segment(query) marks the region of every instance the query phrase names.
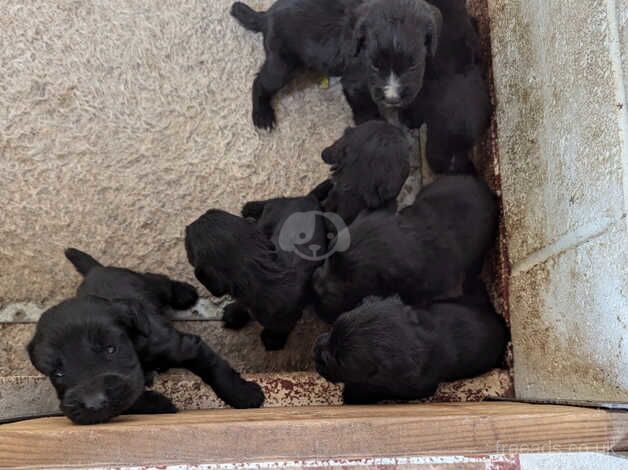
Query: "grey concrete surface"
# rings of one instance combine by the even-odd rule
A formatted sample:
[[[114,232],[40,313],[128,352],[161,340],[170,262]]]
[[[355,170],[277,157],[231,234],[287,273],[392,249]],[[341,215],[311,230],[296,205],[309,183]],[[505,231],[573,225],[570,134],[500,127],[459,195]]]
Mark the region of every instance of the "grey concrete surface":
[[[545,1],[541,0],[489,0],[497,108],[498,143],[506,228],[512,276],[510,287],[510,312],[513,334],[515,389],[518,396],[529,398],[563,398],[628,400],[628,229],[626,216],[628,205],[628,113],[626,99],[627,76],[626,1],[620,0]]]

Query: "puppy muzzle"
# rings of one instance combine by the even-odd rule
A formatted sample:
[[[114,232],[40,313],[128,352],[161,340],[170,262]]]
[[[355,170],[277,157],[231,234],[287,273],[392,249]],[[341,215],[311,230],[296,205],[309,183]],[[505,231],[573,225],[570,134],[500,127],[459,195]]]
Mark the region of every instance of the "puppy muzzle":
[[[102,374],[97,376],[86,379],[66,392],[60,406],[63,413],[75,423],[80,424],[92,424],[105,422],[121,414],[134,404],[143,391],[144,387],[143,375],[136,376],[126,376],[118,374]]]

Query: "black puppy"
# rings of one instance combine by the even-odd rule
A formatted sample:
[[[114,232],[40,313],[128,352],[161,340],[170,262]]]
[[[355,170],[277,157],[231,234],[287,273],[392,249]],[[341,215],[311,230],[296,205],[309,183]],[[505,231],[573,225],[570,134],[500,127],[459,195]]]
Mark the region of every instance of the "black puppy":
[[[423,75],[426,50],[432,55],[436,49],[440,17],[438,11],[423,0],[278,0],[265,12],[256,12],[241,2],[234,3],[230,12],[246,29],[263,33],[266,59],[253,84],[253,120],[256,127],[271,128],[275,125],[275,116],[271,103],[272,98],[289,80],[298,68],[307,68],[332,76],[341,76],[365,47],[370,52],[383,48],[382,54],[387,54],[390,47],[400,44],[406,54],[399,59],[404,68],[401,74],[382,76],[382,81],[370,81],[374,101],[379,99],[380,94],[388,100],[412,100],[420,88]],[[374,16],[382,19],[376,23],[369,20]],[[367,37],[364,33],[364,29],[370,29],[372,34]]]
[[[144,389],[152,384],[153,373],[173,368],[185,368],[199,376],[229,405],[239,408],[260,407],[264,400],[263,392],[257,384],[246,381],[197,336],[178,332],[164,315],[163,310],[167,305],[178,310],[193,307],[198,298],[196,290],[188,284],[174,281],[163,275],[135,272],[121,268],[103,266],[89,255],[74,249],[67,249],[66,256],[84,277],[75,297],[65,301],[45,312],[38,323],[35,334],[27,349],[33,365],[50,379],[56,390],[62,412],[77,424],[87,424],[103,422],[123,413],[163,413],[176,412],[176,408],[169,399],[158,393]]]
[[[394,30],[385,26],[389,20],[384,13],[384,6],[378,11],[374,8],[361,24],[366,43],[360,58],[345,70],[342,79],[345,95],[352,108],[356,124],[392,114],[397,109],[401,123],[412,129],[419,128],[424,122],[428,125],[427,146],[427,158],[433,171],[438,173],[449,172],[470,172],[474,169],[467,157],[468,152],[480,138],[488,125],[491,113],[488,85],[482,73],[479,37],[466,8],[464,0],[428,0],[432,7],[440,12],[443,24],[435,42],[434,38],[424,36],[424,28],[416,39],[426,37],[427,52],[423,49],[420,65],[422,74],[412,73],[410,61],[403,58],[413,56],[420,47],[415,44],[395,40]],[[397,11],[397,16],[402,17],[409,6]],[[380,47],[383,42],[391,45],[386,48]]]
[[[398,297],[365,301],[363,305],[339,317],[331,332],[320,336],[315,345],[314,352],[317,371],[329,381],[344,383],[344,402],[350,404],[366,404],[388,399],[409,400],[425,398],[434,394],[439,383],[477,376],[499,366],[503,356],[508,338],[507,329],[502,318],[495,313],[487,296],[483,299],[463,298],[454,302],[434,303],[426,309],[413,308],[402,303]]]
[[[497,213],[496,199],[484,182],[467,175],[449,175],[440,178],[420,191],[414,204],[397,214],[389,210],[380,210],[361,216],[347,229],[350,246],[347,251],[335,253],[313,274],[313,287],[316,294],[315,301],[317,313],[331,323],[342,313],[354,308],[363,298],[374,295],[384,297],[399,294],[403,301],[411,305],[422,305],[436,298],[447,298],[460,294],[463,281],[468,274],[475,274],[481,270],[485,254],[492,244],[496,233]]]
[[[302,314],[302,310],[310,298],[311,276],[315,268],[321,264],[321,256],[325,253],[327,242],[318,195],[319,190],[324,194],[326,183],[306,197],[282,198],[247,203],[242,210],[243,218],[215,209],[209,210],[186,228],[186,246],[189,262],[194,266],[197,279],[216,297],[229,295],[236,301],[226,307],[224,313],[225,327],[240,329],[248,320],[250,315],[264,327],[260,337],[267,350],[275,350],[283,348],[289,334]]]
[[[394,202],[409,174],[409,159],[413,147],[410,143],[410,136],[400,128],[382,121],[369,121],[359,126],[346,129],[342,138],[324,150],[322,154],[323,161],[331,165],[333,186],[322,205],[324,210],[338,214],[346,224],[350,224],[363,210],[375,210]]]

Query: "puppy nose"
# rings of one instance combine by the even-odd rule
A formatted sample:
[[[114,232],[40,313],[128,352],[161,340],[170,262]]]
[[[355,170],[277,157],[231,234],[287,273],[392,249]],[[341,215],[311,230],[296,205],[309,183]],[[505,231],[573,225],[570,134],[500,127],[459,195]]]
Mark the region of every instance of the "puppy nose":
[[[83,398],[83,404],[86,409],[93,411],[97,411],[102,409],[106,406],[108,402],[107,398],[103,392],[97,392],[89,395]]]
[[[397,97],[388,97],[387,99],[386,97],[385,103],[387,106],[396,107],[400,105],[401,103],[401,98]]]

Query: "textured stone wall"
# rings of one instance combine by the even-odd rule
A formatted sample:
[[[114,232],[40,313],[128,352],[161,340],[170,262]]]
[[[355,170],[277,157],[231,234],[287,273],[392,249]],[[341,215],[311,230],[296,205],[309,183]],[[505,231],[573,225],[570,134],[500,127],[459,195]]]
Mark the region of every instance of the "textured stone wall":
[[[243,30],[227,13],[232,0],[219,0],[82,2],[64,0],[29,2],[0,1],[0,309],[22,301],[35,310],[72,294],[79,279],[63,256],[63,248],[72,245],[89,251],[104,262],[145,270],[162,271],[183,279],[193,280],[182,241],[184,227],[210,206],[235,211],[250,198],[302,194],[323,178],[327,171],[319,152],[339,136],[351,119],[339,86],[324,90],[311,78],[294,83],[277,102],[279,128],[271,134],[254,130],[250,117],[250,86],[264,55],[260,36]]]
[[[510,286],[510,309],[514,349],[515,392],[521,397],[628,400],[628,192],[628,3],[624,0],[489,0],[493,46],[493,62],[497,102],[498,143],[509,255],[512,271]]]

